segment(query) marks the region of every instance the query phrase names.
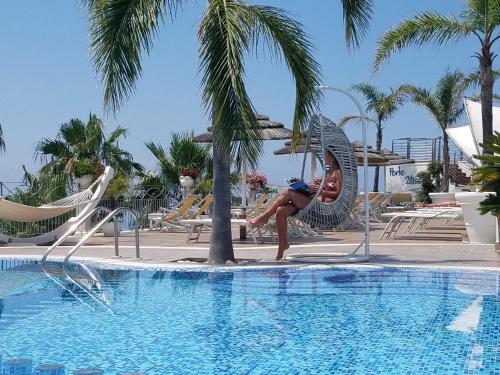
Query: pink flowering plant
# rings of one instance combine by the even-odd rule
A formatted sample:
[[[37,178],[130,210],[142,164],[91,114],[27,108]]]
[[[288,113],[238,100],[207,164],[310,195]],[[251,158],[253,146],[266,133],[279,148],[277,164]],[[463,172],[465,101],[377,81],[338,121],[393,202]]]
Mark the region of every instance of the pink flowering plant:
[[[257,172],[250,172],[252,173],[247,173],[247,181],[246,181],[250,188],[257,190],[260,189],[264,188],[267,184],[267,178],[265,174]]]

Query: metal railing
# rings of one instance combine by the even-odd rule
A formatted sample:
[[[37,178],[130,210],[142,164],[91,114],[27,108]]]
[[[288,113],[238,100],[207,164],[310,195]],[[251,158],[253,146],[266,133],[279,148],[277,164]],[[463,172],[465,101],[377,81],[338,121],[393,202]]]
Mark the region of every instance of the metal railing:
[[[116,218],[119,213],[123,212],[127,212],[133,216],[136,220],[136,224],[134,232],[135,234],[135,242],[136,258],[140,259],[139,229],[139,221],[137,216],[134,211],[129,208],[124,207],[120,207],[111,212],[80,239],[80,241],[69,251],[64,259],[64,263],[67,263],[72,255],[91,237],[106,223],[113,219],[114,219],[114,240],[115,256],[119,258],[118,228],[118,224]]]
[[[18,188],[22,190],[26,188],[28,184],[21,182],[6,182],[0,181],[0,197],[5,197],[3,196],[14,194],[16,190]]]
[[[67,254],[64,261],[66,263],[71,255],[75,252],[99,229],[107,222],[116,217],[120,212],[128,212],[137,218],[137,216],[133,210],[125,207],[118,208],[110,212],[106,207],[97,207],[82,217],[73,224],[64,235],[61,236],[53,245],[48,248],[41,259],[43,265],[46,261],[48,256],[70,236],[74,234],[78,229],[82,225],[94,215],[102,211],[109,212],[106,217],[91,229]],[[139,230],[138,219],[135,231],[136,257],[140,259],[139,234]],[[114,235],[115,245],[115,256],[119,256],[117,223],[115,219],[115,230]]]
[[[392,140],[392,152],[396,153],[405,157],[408,159],[412,159],[416,161],[428,161],[443,160],[443,137],[439,137],[435,138],[400,138]],[[450,139],[448,143],[449,153],[451,162],[455,163],[459,161],[470,161],[469,159],[454,142]]]

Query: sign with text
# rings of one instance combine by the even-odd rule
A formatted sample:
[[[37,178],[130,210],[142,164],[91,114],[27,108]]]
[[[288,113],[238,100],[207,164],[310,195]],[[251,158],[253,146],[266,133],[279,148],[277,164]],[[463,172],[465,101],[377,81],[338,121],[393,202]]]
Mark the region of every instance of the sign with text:
[[[385,191],[393,193],[415,191],[421,187],[421,181],[419,177],[417,177],[417,173],[426,169],[428,164],[427,162],[423,163],[418,163],[401,165],[387,166],[385,168]]]

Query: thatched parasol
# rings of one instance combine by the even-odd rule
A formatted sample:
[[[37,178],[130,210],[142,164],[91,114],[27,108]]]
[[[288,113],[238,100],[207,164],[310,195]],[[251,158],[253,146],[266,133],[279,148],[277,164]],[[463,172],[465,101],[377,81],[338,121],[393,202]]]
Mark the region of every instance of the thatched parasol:
[[[270,120],[269,116],[258,114],[256,116],[260,129],[259,131],[261,140],[282,140],[291,139],[292,135],[292,130],[285,128],[283,124],[278,122],[272,121]],[[213,136],[212,127],[209,127],[206,132],[199,135],[193,137],[193,141],[199,143],[213,143]]]
[[[292,138],[292,130],[285,128],[283,124],[281,123],[270,120],[269,116],[260,114],[256,114],[257,119],[260,129],[259,131],[261,140],[284,140]],[[193,137],[193,141],[199,143],[213,143],[213,136],[212,127],[209,127],[205,133]],[[246,208],[246,185],[247,165],[246,158],[243,158],[242,165],[242,189],[244,193],[242,196],[242,206]]]
[[[414,160],[405,159],[405,158],[386,149],[384,149],[378,152],[368,145],[367,147],[368,163],[369,166],[379,166],[414,163]],[[363,165],[363,144],[358,141],[351,142],[358,165]],[[292,153],[291,142],[286,142],[284,147],[274,151],[274,155],[283,155]],[[300,141],[295,149],[295,153],[305,153],[305,146],[304,141]]]

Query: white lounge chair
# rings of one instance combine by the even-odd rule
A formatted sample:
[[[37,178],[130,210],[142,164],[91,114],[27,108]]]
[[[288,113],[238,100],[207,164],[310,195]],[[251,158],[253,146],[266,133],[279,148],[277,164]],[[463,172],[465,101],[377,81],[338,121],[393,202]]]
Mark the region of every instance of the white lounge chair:
[[[386,213],[381,215],[390,219],[379,239],[384,239],[394,238],[401,227],[407,220],[408,222],[403,232],[406,233],[411,233],[417,230],[425,229],[428,222],[432,219],[444,219],[446,225],[452,220],[459,219],[462,215],[461,208],[452,208],[438,209],[435,208],[431,209],[424,209],[394,213]]]
[[[186,219],[178,221],[185,227],[189,228],[188,234],[186,240],[186,244],[193,240],[196,242],[198,242],[201,233],[204,229],[211,228],[212,224],[212,218],[198,218],[196,219]],[[231,219],[231,223],[235,225],[246,225],[250,234],[251,234],[254,244],[258,243],[254,230],[251,224],[248,223],[246,219]]]

